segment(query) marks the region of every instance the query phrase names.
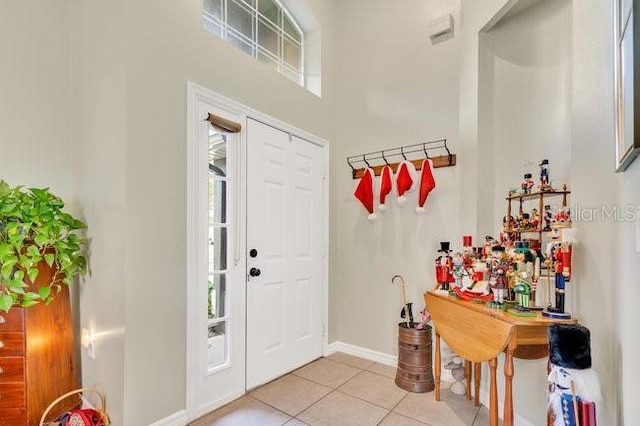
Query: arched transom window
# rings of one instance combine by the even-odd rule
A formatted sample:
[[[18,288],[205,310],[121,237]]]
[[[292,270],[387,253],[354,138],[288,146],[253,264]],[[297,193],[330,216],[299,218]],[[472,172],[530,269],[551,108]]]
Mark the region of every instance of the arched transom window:
[[[304,86],[304,35],[299,26],[285,8],[276,0],[204,0],[204,24],[206,29],[262,62],[270,66],[297,83]]]

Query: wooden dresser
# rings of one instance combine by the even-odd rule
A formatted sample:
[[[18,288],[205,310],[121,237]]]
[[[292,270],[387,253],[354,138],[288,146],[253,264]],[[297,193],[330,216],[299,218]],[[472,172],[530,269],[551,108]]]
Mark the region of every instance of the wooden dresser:
[[[8,313],[0,312],[0,426],[37,426],[45,409],[54,399],[71,390],[78,388],[76,358],[68,288],[65,286],[50,305],[39,304],[25,309],[17,307],[12,308]],[[79,400],[71,398],[54,409],[53,413],[60,413],[73,407]],[[49,279],[50,271],[45,266],[36,282]]]

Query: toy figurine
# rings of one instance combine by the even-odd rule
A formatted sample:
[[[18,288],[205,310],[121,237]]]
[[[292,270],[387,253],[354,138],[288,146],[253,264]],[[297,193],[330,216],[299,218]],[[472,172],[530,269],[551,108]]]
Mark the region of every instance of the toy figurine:
[[[547,249],[547,266],[553,269],[555,278],[555,306],[549,306],[542,314],[548,317],[565,319],[571,318],[571,314],[565,312],[565,296],[566,284],[569,283],[571,275],[571,266],[572,248],[571,243],[562,240],[562,235],[558,229],[555,229],[551,232],[553,241],[549,243]]]
[[[529,213],[524,213],[520,216],[519,220],[518,227],[521,230],[529,230],[533,228]]]
[[[513,259],[516,266],[515,280],[516,284],[514,288],[514,292],[518,303],[516,309],[523,311],[530,309],[530,296],[535,287],[534,280],[534,255],[530,249],[527,241],[518,241],[516,244],[516,252]]]
[[[453,258],[448,254],[451,252],[450,247],[450,242],[440,242],[441,249],[437,252],[441,254],[435,261],[435,269],[436,279],[439,285],[439,290],[443,290],[448,291],[450,283],[455,281],[453,275]]]
[[[492,248],[497,245],[498,245],[498,241],[497,241],[491,236],[485,236],[485,241],[482,247],[481,257],[484,258],[488,258],[491,256]]]
[[[455,282],[455,287],[463,287],[463,278],[466,274],[465,273],[463,255],[457,252],[453,255],[452,259],[453,265],[453,274]]]
[[[532,228],[537,229],[539,229],[541,225],[541,220],[540,215],[537,209],[533,207],[531,214],[531,220]]]
[[[553,217],[551,224],[551,228],[568,228],[572,226],[572,222],[569,209],[566,207],[561,207],[557,213]]]
[[[550,231],[551,229],[551,224],[553,220],[553,216],[554,216],[550,205],[545,205],[544,208],[544,221],[545,223],[543,231]]]
[[[495,246],[492,250],[492,259],[490,285],[492,289],[494,297],[493,305],[499,307],[503,306],[504,300],[504,293],[508,288],[508,284],[506,274],[508,267],[505,254],[505,248],[501,246]]]
[[[420,322],[417,324],[416,328],[419,329],[423,329],[428,328],[427,322],[431,321],[431,317],[429,311],[428,312],[426,305],[420,312],[421,318]]]
[[[521,184],[522,193],[525,194],[530,194],[532,189],[535,185],[533,180],[532,178],[532,174],[528,173],[524,175],[524,179],[522,183]]]
[[[516,226],[515,223],[514,217],[510,215],[508,215],[503,217],[503,230],[509,232],[511,232],[514,227]]]
[[[549,168],[549,159],[543,159],[539,165],[540,167],[540,191],[547,191],[551,190],[548,166]]]
[[[548,379],[550,385],[549,396],[549,405],[553,419],[553,426],[596,426],[596,405],[601,399],[601,392],[598,376],[591,368],[592,364],[590,342],[590,331],[582,325],[568,324],[553,324],[548,327],[550,372]]]

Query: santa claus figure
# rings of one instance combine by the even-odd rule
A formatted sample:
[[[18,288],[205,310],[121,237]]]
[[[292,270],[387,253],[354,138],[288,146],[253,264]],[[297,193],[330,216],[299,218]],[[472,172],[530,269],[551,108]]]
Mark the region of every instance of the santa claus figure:
[[[435,268],[436,280],[439,284],[438,289],[448,291],[450,283],[455,281],[453,274],[454,267],[453,263],[453,259],[450,255],[451,251],[449,242],[440,242],[441,249],[437,251],[440,255],[435,261]]]

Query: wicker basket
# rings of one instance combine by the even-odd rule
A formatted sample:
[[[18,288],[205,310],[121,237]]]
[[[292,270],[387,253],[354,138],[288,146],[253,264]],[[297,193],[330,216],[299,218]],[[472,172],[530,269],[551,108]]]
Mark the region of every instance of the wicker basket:
[[[81,388],[69,392],[59,397],[50,404],[45,410],[40,421],[40,426],[60,426],[60,421],[56,420],[47,422],[46,420],[49,413],[56,405],[65,399],[76,394],[91,393],[98,396],[100,403],[100,407],[94,409],[100,417],[100,426],[108,426],[111,424],[106,410],[106,404],[104,395],[100,392],[94,389],[86,388]],[[84,425],[81,419],[78,425]],[[75,426],[72,420],[71,424]]]

